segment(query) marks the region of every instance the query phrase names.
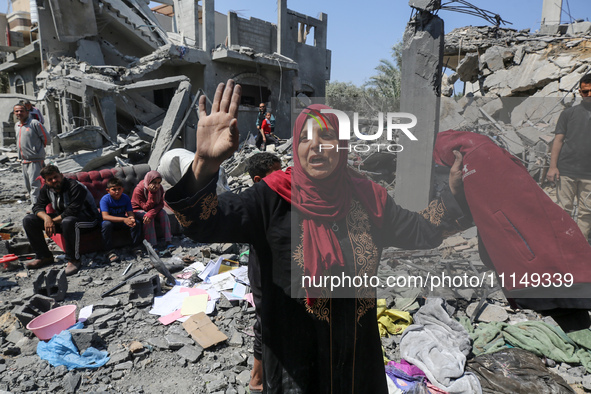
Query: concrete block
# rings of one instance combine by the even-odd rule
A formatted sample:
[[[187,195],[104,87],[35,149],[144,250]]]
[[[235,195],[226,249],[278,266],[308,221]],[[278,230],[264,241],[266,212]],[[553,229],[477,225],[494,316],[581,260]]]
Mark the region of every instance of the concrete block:
[[[38,294],[36,294],[29,299],[27,303],[16,308],[13,313],[23,326],[25,326],[32,320],[43,313],[47,312],[55,306],[55,300],[50,297]]]
[[[103,145],[103,139],[102,134],[106,132],[99,126],[90,125],[76,128],[69,132],[60,134],[55,137],[59,143],[62,150],[69,153],[81,150],[95,150],[101,148]]]
[[[39,294],[50,297],[58,301],[62,301],[66,295],[68,287],[68,281],[64,270],[52,269],[46,272],[41,272],[35,280],[33,284],[33,289],[35,294]]]
[[[180,84],[170,104],[161,128],[154,140],[152,152],[148,163],[152,169],[156,169],[163,154],[170,149],[172,143],[172,139],[175,133],[181,124],[182,120],[189,105],[189,98],[191,90],[191,84],[186,81],[180,82]]]
[[[410,0],[409,2],[409,6],[417,9],[425,11],[429,11],[429,12],[437,10],[441,8],[441,0]]]
[[[90,347],[96,348],[100,350],[106,348],[106,345],[103,339],[99,336],[97,332],[89,328],[83,329],[73,329],[69,331],[72,335],[72,340],[81,354]]]
[[[92,65],[105,65],[104,59],[99,42],[83,39],[77,42],[78,47],[76,51],[76,56],[77,60],[81,61],[86,62]]]
[[[558,24],[550,25],[546,25],[542,24],[540,28],[539,33],[543,35],[555,35],[559,34],[560,29]]]
[[[580,35],[589,33],[591,30],[591,22],[587,21],[582,21],[584,22],[581,22],[570,24],[567,30],[567,35]]]
[[[150,305],[153,301],[154,296],[159,295],[161,291],[160,279],[158,275],[154,275],[144,274],[145,275],[140,275],[129,280],[130,291],[128,300],[138,307]]]
[[[469,53],[461,60],[456,70],[460,80],[464,82],[476,82],[478,78],[479,68],[479,59],[477,53]]]

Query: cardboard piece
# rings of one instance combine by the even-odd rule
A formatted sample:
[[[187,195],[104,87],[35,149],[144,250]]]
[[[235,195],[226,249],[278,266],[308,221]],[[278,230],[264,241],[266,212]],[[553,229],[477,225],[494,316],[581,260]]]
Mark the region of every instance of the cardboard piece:
[[[228,339],[226,335],[220,331],[218,329],[205,313],[202,312],[192,316],[182,324],[184,328],[201,347],[205,349],[224,341]]]

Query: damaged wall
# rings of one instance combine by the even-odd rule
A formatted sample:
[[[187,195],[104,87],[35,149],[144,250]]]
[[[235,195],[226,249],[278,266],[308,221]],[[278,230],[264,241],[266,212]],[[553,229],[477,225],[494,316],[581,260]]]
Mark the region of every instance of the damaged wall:
[[[441,102],[441,130],[453,129],[477,131],[491,136],[512,153],[524,160],[532,175],[541,180],[545,166],[549,164],[549,147],[558,117],[564,109],[580,102],[577,92],[579,79],[591,70],[591,29],[581,33],[548,35],[530,34],[528,30],[519,31],[486,27],[467,27],[454,30],[445,36],[445,54],[447,62],[455,71],[448,79],[450,84],[459,79],[465,83],[466,95],[458,100],[447,98]],[[561,29],[566,33],[570,29],[565,27]],[[448,96],[453,91],[448,89]]]
[[[232,78],[242,85],[244,94],[239,111],[239,128],[243,139],[256,132],[255,123],[259,103],[264,101],[275,114],[277,135],[284,136],[290,135],[290,99],[299,93],[324,96],[325,83],[330,77],[330,51],[326,49],[327,15],[322,13],[318,19],[287,9],[287,0],[278,0],[278,25],[254,18],[244,19],[231,12],[222,20],[214,10],[214,0],[204,0],[190,4],[178,2],[165,15],[175,15],[171,27],[179,32],[167,32],[145,2],[128,2],[121,0],[93,0],[68,7],[69,0],[43,0],[39,12],[39,41],[7,56],[7,61],[0,63],[0,71],[23,75],[29,80],[33,91],[46,108],[46,126],[54,136],[80,130],[86,133],[101,130],[106,144],[116,150],[126,144],[124,136],[135,134],[154,150],[159,141],[166,141],[166,148],[179,147],[194,150],[197,118],[194,109],[187,105],[171,107],[178,88],[187,92],[186,101],[192,102],[199,91],[212,100],[218,83]],[[134,158],[146,161],[151,152],[142,147]],[[54,155],[68,146],[80,146],[66,143],[53,143]],[[308,31],[314,40],[301,39]],[[220,40],[219,33],[225,31],[228,36]],[[177,119],[185,119],[176,131]]]

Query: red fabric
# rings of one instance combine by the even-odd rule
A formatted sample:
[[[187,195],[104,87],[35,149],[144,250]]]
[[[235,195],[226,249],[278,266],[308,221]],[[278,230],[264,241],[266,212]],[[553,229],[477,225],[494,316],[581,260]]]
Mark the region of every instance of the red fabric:
[[[347,168],[348,149],[339,149],[339,163],[333,173],[325,179],[318,180],[308,177],[303,170],[297,153],[300,133],[306,123],[309,113],[324,121],[323,127],[331,127],[338,132],[338,120],[334,114],[321,114],[320,110],[329,106],[315,104],[305,108],[296,119],[293,131],[293,150],[294,166],[289,168],[285,172],[277,171],[262,179],[269,187],[294,206],[303,215],[304,274],[313,277],[319,277],[327,273],[334,266],[344,266],[344,260],[338,240],[331,227],[334,222],[343,219],[350,209],[351,199],[353,195],[362,203],[374,225],[381,226],[384,209],[388,195],[384,188],[354,173]],[[339,140],[339,147],[347,148],[348,140]]]
[[[591,248],[576,224],[566,212],[551,200],[532,178],[518,159],[486,137],[475,133],[449,130],[438,134],[434,151],[434,159],[439,164],[450,166],[454,163],[453,150],[459,150],[463,156],[463,179],[465,194],[482,242],[497,273],[505,275],[505,289],[512,290],[539,287],[519,282],[525,276],[531,279],[531,274],[572,274],[576,283],[591,284]],[[548,297],[552,297],[551,288],[544,289]],[[509,277],[515,273],[516,283]]]
[[[266,119],[264,119],[261,127],[264,133],[266,134],[270,134],[271,132],[272,131],[270,122]]]

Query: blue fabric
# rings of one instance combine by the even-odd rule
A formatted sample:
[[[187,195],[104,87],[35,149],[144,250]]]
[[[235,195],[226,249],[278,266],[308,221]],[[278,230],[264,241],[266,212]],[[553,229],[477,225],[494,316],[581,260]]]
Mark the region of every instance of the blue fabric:
[[[97,368],[106,364],[109,360],[107,351],[100,351],[92,347],[88,348],[81,356],[72,340],[72,336],[69,329],[79,329],[83,328],[84,324],[80,322],[66,330],[63,331],[59,334],[54,335],[49,342],[39,341],[37,348],[37,353],[41,359],[48,361],[53,367],[64,365],[70,370],[77,368]]]
[[[102,197],[100,201],[100,206],[101,212],[108,212],[111,216],[125,217],[127,212],[132,212],[133,210],[130,197],[123,193],[118,201],[113,199],[111,195],[107,194]]]

